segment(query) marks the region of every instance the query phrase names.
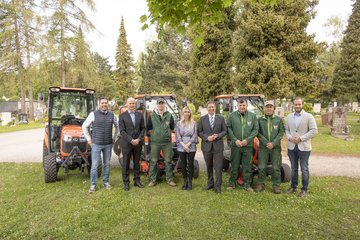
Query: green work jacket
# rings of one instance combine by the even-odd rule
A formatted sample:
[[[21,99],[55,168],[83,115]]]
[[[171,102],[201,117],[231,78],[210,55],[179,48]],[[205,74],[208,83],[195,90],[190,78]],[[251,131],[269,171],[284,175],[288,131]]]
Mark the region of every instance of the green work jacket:
[[[160,117],[159,116],[154,110],[151,115],[152,130],[150,136],[151,142],[156,143],[167,143],[171,142],[171,137],[170,120],[172,115],[169,111],[164,112],[163,116],[160,121]]]
[[[227,123],[228,129],[228,135],[231,141],[231,146],[236,146],[235,142],[237,141],[235,140],[242,140],[246,139],[248,143],[246,147],[253,147],[254,138],[258,135],[258,123],[256,115],[253,113],[246,111],[243,116],[241,115],[239,111],[234,111],[229,115]]]
[[[274,148],[281,148],[281,140],[284,134],[285,130],[283,120],[279,117],[274,115],[268,116],[266,115],[258,119],[259,125],[259,132],[258,137],[260,141],[260,147],[262,148],[266,148],[267,143],[273,142],[272,143],[274,144]]]

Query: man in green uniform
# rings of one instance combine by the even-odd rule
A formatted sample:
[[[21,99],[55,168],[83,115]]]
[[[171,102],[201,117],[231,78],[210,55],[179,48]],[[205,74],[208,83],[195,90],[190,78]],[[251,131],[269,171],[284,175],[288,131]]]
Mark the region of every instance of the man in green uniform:
[[[171,132],[175,127],[174,119],[171,113],[165,110],[165,101],[162,97],[157,100],[157,107],[152,113],[148,120],[147,125],[147,129],[150,133],[151,150],[150,161],[150,182],[148,186],[152,187],[156,185],[157,171],[157,164],[161,149],[164,155],[166,178],[166,180],[169,185],[174,187],[177,184],[173,181],[174,177],[172,163],[173,152],[172,148],[171,139]]]
[[[232,112],[229,116],[227,126],[228,124],[228,135],[231,141],[231,170],[228,187],[226,188],[229,190],[235,188],[236,179],[238,175],[240,163],[241,161],[242,167],[243,176],[244,184],[244,189],[249,192],[253,192],[253,189],[251,188],[252,172],[252,158],[254,137],[258,135],[258,123],[257,118],[255,114],[247,111],[247,100],[244,98],[237,99],[238,105],[238,111]]]
[[[258,183],[256,189],[259,192],[264,191],[265,187],[267,164],[270,158],[272,166],[272,179],[273,189],[274,193],[279,194],[281,193],[280,187],[281,179],[281,140],[284,134],[285,130],[283,122],[281,118],[274,115],[274,100],[265,101],[265,105],[264,109],[265,115],[258,120],[259,124],[259,133],[258,135],[260,143],[259,149],[258,162],[259,160],[258,169],[259,173],[258,178]]]

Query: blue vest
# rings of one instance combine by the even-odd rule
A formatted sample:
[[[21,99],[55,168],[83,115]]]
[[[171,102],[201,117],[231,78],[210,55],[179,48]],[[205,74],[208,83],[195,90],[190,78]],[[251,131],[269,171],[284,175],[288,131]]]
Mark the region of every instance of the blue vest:
[[[112,134],[112,129],[113,125],[114,115],[112,112],[109,112],[105,113],[97,109],[94,113],[94,121],[92,125],[93,126],[92,133],[92,142],[99,145],[104,145],[111,144],[113,143]]]

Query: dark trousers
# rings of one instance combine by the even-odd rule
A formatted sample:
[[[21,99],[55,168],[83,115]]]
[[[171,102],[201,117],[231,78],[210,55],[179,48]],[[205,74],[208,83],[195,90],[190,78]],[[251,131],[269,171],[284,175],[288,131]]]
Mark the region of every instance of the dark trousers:
[[[213,186],[218,189],[222,188],[221,187],[222,181],[222,169],[223,151],[214,151],[213,149],[209,152],[205,152],[203,151],[204,158],[206,163],[208,180],[207,182],[208,186]],[[215,185],[214,182],[213,172],[215,169],[215,174],[216,178]]]
[[[194,173],[194,161],[195,153],[197,152],[179,152],[180,161],[180,165],[182,170],[183,178],[186,179],[192,180]]]
[[[143,147],[139,144],[140,145],[134,146],[122,147],[123,160],[122,173],[123,182],[125,183],[129,183],[130,181],[130,160],[132,156],[134,168],[134,181],[139,180],[140,180],[140,163],[139,165],[141,154],[141,147]]]

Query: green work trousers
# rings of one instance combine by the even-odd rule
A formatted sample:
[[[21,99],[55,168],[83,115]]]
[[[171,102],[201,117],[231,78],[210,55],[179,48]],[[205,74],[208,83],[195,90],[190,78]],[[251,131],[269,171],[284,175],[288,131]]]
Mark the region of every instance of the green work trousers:
[[[272,182],[273,186],[277,185],[279,186],[281,182],[281,149],[279,148],[275,148],[271,150],[270,150],[266,148],[259,148],[258,163],[259,161],[258,168],[259,173],[258,176],[258,184],[265,184],[266,177],[267,173],[267,166],[269,161],[269,159],[272,165]]]
[[[252,156],[253,148],[251,147],[242,147],[240,148],[232,145],[231,150],[231,170],[229,182],[229,185],[234,186],[235,186],[236,180],[238,176],[240,163],[241,163],[242,167],[244,185],[244,189],[250,187],[252,178]]]
[[[155,182],[156,182],[157,176],[157,163],[160,157],[160,151],[162,150],[164,158],[165,163],[166,181],[168,182],[172,181],[174,177],[172,163],[173,151],[171,142],[167,143],[151,143],[151,147],[150,172],[150,181]]]

